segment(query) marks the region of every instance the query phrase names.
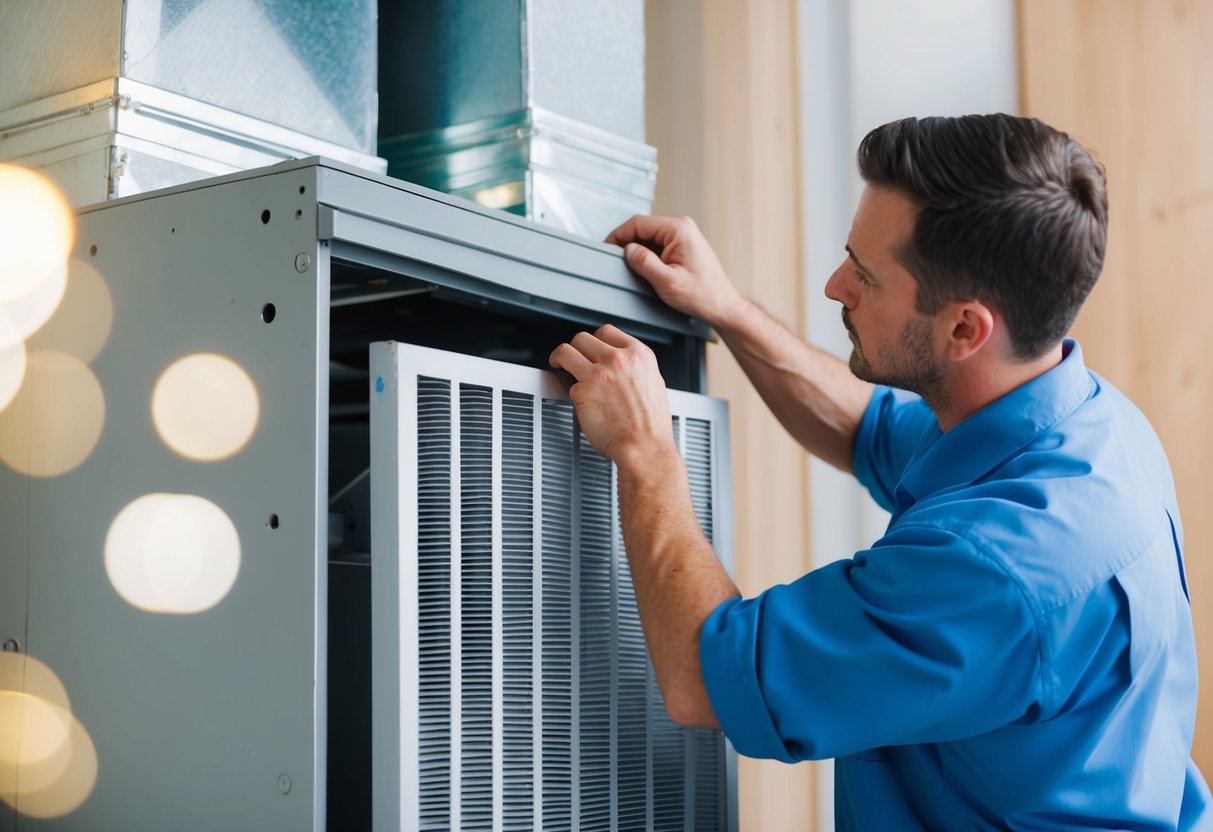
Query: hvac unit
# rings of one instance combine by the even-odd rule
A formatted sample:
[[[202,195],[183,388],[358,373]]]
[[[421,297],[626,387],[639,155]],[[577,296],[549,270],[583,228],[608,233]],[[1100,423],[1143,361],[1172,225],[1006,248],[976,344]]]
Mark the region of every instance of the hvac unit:
[[[311,158],[82,208],[63,306],[29,341],[24,387],[0,414],[0,640],[20,647],[20,661],[0,662],[3,691],[45,696],[71,726],[58,739],[63,764],[34,788],[0,763],[0,830],[329,829],[736,829],[734,759],[719,733],[677,729],[665,716],[644,648],[622,543],[612,467],[584,443],[561,385],[544,368],[551,349],[579,330],[613,321],[652,345],[670,387],[676,437],[689,467],[699,523],[726,558],[730,547],[727,425],[722,404],[702,396],[704,327],[667,309],[627,270],[617,249],[339,163]]]

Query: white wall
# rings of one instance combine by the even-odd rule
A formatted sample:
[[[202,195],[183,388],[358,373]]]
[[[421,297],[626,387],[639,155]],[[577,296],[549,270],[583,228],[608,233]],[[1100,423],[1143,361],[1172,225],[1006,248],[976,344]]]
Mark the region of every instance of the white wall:
[[[806,336],[815,344],[845,358],[851,348],[840,321],[839,305],[823,297],[824,282],[844,256],[843,248],[862,185],[855,167],[854,152],[863,136],[874,127],[900,117],[1019,111],[1015,0],[798,0],[800,114],[806,296]],[[815,459],[811,469],[812,547],[817,565],[844,558],[875,540],[883,531],[888,518],[849,477]],[[820,767],[818,830],[833,829],[832,767]]]

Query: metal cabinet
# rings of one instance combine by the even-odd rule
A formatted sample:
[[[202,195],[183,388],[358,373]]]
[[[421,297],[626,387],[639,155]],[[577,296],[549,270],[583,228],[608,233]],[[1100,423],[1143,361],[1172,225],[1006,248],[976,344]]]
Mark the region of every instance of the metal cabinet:
[[[81,210],[68,297],[82,288],[76,270],[101,287],[113,315],[101,315],[98,303],[78,301],[79,329],[102,328],[96,353],[81,359],[32,336],[26,394],[0,415],[0,431],[20,430],[30,452],[25,463],[1,463],[0,640],[11,638],[60,682],[95,766],[75,773],[79,805],[61,811],[0,813],[0,829],[282,829],[368,829],[372,802],[372,573],[372,475],[388,464],[371,453],[369,344],[394,340],[539,370],[554,345],[584,327],[614,320],[653,345],[671,388],[701,391],[704,328],[664,307],[626,268],[615,250],[417,187],[315,158],[125,199]],[[727,798],[712,828],[736,828],[723,742],[717,748]],[[70,444],[75,458],[57,457]]]

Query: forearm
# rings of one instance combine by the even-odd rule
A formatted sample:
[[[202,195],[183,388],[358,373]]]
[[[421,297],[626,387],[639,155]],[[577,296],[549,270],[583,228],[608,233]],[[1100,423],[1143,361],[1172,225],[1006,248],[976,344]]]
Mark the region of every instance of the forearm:
[[[623,531],[643,628],[659,686],[671,717],[678,723],[703,727],[718,727],[706,690],[700,663],[699,639],[704,621],[721,602],[740,594],[700,530],[692,507],[685,469],[672,444],[668,448],[633,461],[621,461],[619,469],[619,491]]]
[[[716,329],[770,409],[792,436],[810,452],[842,470],[850,472],[853,448],[859,425],[873,392],[873,385],[855,378],[846,364],[829,354],[807,344],[753,302],[741,299],[726,320],[715,322]]]

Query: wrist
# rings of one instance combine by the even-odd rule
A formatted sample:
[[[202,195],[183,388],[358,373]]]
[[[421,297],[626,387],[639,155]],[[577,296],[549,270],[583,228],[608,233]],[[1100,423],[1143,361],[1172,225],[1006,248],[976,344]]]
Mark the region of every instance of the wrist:
[[[672,437],[660,439],[654,438],[644,442],[633,442],[621,448],[617,453],[614,460],[621,477],[631,477],[643,482],[652,478],[662,476],[672,469],[677,471],[681,466],[681,458]]]
[[[731,295],[722,302],[711,320],[704,321],[722,335],[737,331],[743,327],[751,302],[734,290]]]

